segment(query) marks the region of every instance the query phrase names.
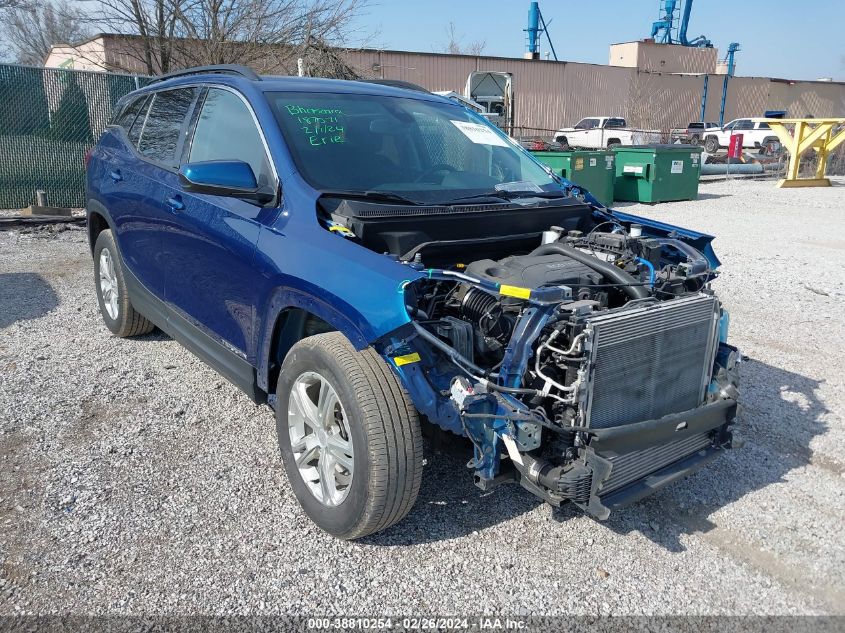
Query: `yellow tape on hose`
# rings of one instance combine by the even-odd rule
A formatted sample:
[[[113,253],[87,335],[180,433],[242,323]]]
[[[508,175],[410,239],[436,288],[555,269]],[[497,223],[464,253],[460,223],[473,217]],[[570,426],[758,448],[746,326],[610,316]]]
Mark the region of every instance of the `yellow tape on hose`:
[[[528,300],[530,297],[531,289],[521,287],[506,285],[501,285],[499,289],[499,293],[504,296],[508,296]]]
[[[397,367],[400,367],[407,364],[418,362],[420,361],[420,357],[419,353],[413,353],[405,355],[394,357],[393,359]]]

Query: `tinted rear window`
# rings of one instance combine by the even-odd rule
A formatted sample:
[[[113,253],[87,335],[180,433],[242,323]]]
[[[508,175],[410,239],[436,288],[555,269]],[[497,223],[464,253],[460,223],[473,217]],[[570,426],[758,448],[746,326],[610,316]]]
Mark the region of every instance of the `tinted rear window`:
[[[138,145],[138,152],[158,162],[172,164],[174,161],[182,127],[194,98],[195,89],[179,89],[155,93],[146,118]]]
[[[130,101],[122,110],[118,115],[114,122],[114,124],[124,128],[127,132],[131,129],[132,124],[145,103],[148,95],[142,95]]]

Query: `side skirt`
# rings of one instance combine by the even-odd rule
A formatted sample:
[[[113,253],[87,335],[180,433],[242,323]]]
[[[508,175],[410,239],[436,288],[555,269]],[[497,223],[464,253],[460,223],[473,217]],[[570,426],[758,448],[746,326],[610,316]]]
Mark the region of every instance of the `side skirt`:
[[[242,391],[256,404],[267,403],[267,394],[257,386],[255,368],[248,362],[210,337],[173,310],[151,292],[124,266],[124,275],[130,300],[134,308],[150,320],[163,331],[173,338]]]

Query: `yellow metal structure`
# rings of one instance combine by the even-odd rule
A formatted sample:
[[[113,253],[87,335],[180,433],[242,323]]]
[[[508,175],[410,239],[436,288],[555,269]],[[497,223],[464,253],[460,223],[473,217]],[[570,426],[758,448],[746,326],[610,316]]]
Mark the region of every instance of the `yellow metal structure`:
[[[845,141],[845,118],[808,118],[804,119],[765,119],[784,147],[790,154],[786,177],[778,182],[779,187],[830,186],[830,181],[825,176],[827,158],[834,149]],[[799,169],[801,154],[812,148],[817,153],[817,161],[815,178],[799,178]]]

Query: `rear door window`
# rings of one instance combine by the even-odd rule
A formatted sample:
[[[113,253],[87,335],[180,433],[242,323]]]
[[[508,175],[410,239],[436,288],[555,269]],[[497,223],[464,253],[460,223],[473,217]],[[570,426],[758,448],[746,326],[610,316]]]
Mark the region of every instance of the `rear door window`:
[[[208,92],[203,104],[192,141],[188,161],[195,162],[218,160],[240,160],[250,164],[260,187],[275,182],[261,135],[250,110],[238,95],[228,90],[212,88]]]
[[[624,128],[626,124],[625,120],[621,118],[610,118],[606,121],[605,128]]]
[[[132,100],[123,108],[114,121],[114,124],[121,127],[127,132],[130,130],[135,119],[143,107],[147,99],[147,95],[142,95]]]
[[[182,129],[195,97],[195,89],[178,89],[154,93],[152,101],[140,134],[140,138],[138,142],[138,151],[143,155],[157,162],[172,166],[175,162],[176,151],[179,144]]]

